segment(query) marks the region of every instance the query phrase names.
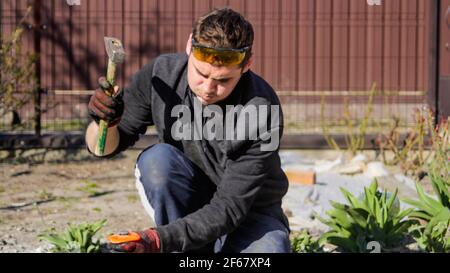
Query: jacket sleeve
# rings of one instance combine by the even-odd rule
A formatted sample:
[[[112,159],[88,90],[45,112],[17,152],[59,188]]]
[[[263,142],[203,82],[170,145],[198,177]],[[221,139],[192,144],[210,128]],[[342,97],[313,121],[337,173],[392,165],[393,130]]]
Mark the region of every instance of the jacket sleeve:
[[[123,99],[124,101],[124,113],[118,127],[120,135],[120,142],[116,153],[124,150],[133,145],[139,138],[139,134],[145,134],[147,127],[153,125],[153,121],[151,111],[151,92],[152,88],[151,81],[153,66],[153,62],[144,67],[134,75],[130,84],[124,91]]]

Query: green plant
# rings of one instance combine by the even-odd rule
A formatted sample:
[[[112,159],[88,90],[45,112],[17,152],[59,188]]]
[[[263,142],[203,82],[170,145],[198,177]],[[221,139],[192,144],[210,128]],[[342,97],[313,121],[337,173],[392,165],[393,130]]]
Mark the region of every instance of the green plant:
[[[434,153],[435,149],[432,149],[426,154],[426,137],[432,137],[434,125],[434,113],[429,109],[422,110],[416,109],[414,113],[414,125],[407,130],[406,134],[402,134],[399,125],[400,120],[397,116],[393,118],[389,131],[386,133],[379,133],[377,137],[373,142],[385,165],[399,165],[405,174],[419,175],[425,172],[426,163]],[[389,159],[386,154],[388,151],[393,154]]]
[[[437,199],[429,196],[425,193],[422,186],[417,181],[416,187],[419,198],[418,200],[407,199],[405,202],[416,207],[418,209],[411,213],[411,217],[417,218],[422,221],[422,225],[419,224],[412,227],[410,231],[418,243],[420,248],[430,252],[450,252],[450,194],[449,179],[445,180],[445,176],[440,173],[441,168],[435,167],[431,167],[429,173],[434,192],[435,192]]]
[[[375,179],[370,186],[364,188],[364,196],[358,199],[349,192],[342,188],[341,190],[349,204],[343,204],[332,202],[333,209],[326,213],[331,217],[327,220],[320,217],[317,218],[331,228],[328,232],[324,233],[320,239],[320,244],[327,242],[332,244],[347,252],[368,252],[367,246],[369,242],[374,241],[378,242],[383,250],[392,247],[404,238],[408,229],[413,222],[404,218],[412,212],[412,209],[400,211],[400,205],[397,196],[397,189],[393,194],[378,191],[378,184]]]
[[[303,230],[299,233],[294,235],[292,239],[291,240],[292,251],[295,253],[313,253],[322,252],[323,250],[318,241],[318,239],[313,238],[307,230]]]
[[[433,152],[432,160],[429,165],[429,172],[436,177],[440,177],[444,180],[445,184],[449,185],[450,177],[450,129],[449,131],[450,123],[450,117],[446,120],[442,119],[431,132],[431,149]],[[429,126],[431,129],[431,122],[429,119]]]
[[[84,180],[82,181],[85,185],[76,189],[78,190],[87,193],[90,197],[97,196],[99,193],[98,188],[99,188],[97,183],[88,180]]]
[[[14,112],[17,115],[18,110],[31,101],[33,93],[36,91],[36,79],[34,66],[36,61],[36,54],[24,54],[22,51],[22,41],[24,30],[25,21],[31,12],[31,8],[28,8],[26,13],[9,37],[4,36],[0,37],[0,118]],[[13,117],[12,123],[20,123],[20,121],[14,121],[14,119],[18,119],[18,117]]]
[[[49,242],[53,245],[52,252],[73,253],[95,253],[100,251],[100,243],[98,240],[94,240],[93,237],[105,224],[107,220],[101,220],[97,222],[92,224],[87,223],[83,223],[78,225],[69,224],[69,229],[65,233],[61,234],[55,234],[51,233],[47,234],[42,234],[37,237],[41,240],[45,240]]]
[[[364,148],[366,135],[367,130],[370,118],[373,111],[373,99],[375,95],[376,91],[376,83],[373,83],[370,91],[367,103],[365,109],[364,116],[359,120],[355,117],[352,116],[348,101],[348,97],[345,97],[344,105],[343,122],[346,128],[345,132],[345,140],[347,149],[352,155],[356,155],[356,153]],[[336,150],[341,150],[341,147],[337,143],[334,138],[330,135],[329,128],[325,122],[326,119],[324,113],[324,97],[322,97],[321,104],[321,125],[324,137],[328,145],[332,148]]]

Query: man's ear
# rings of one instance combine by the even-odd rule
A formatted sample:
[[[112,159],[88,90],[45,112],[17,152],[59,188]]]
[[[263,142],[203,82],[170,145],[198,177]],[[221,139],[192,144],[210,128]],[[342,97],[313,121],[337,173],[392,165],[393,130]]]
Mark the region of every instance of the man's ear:
[[[250,53],[251,55],[248,60],[245,66],[243,67],[242,72],[242,73],[246,73],[251,67],[253,62],[253,53]]]
[[[191,52],[192,44],[192,34],[191,32],[187,41],[186,48],[186,54],[189,56]]]

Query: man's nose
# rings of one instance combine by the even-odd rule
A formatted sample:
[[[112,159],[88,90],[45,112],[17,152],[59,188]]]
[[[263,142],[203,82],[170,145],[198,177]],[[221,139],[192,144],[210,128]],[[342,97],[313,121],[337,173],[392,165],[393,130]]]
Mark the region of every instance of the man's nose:
[[[205,86],[205,93],[208,94],[214,94],[216,91],[217,85],[214,80],[210,79],[208,79],[207,81],[206,79]]]

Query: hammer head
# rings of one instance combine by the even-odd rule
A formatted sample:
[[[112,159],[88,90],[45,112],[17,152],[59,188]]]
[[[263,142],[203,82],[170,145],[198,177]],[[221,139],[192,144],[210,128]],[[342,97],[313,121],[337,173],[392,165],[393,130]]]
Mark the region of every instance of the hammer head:
[[[120,40],[116,38],[110,37],[106,37],[104,38],[106,51],[109,58],[113,63],[119,64],[123,62],[125,57],[125,52],[122,44]]]

